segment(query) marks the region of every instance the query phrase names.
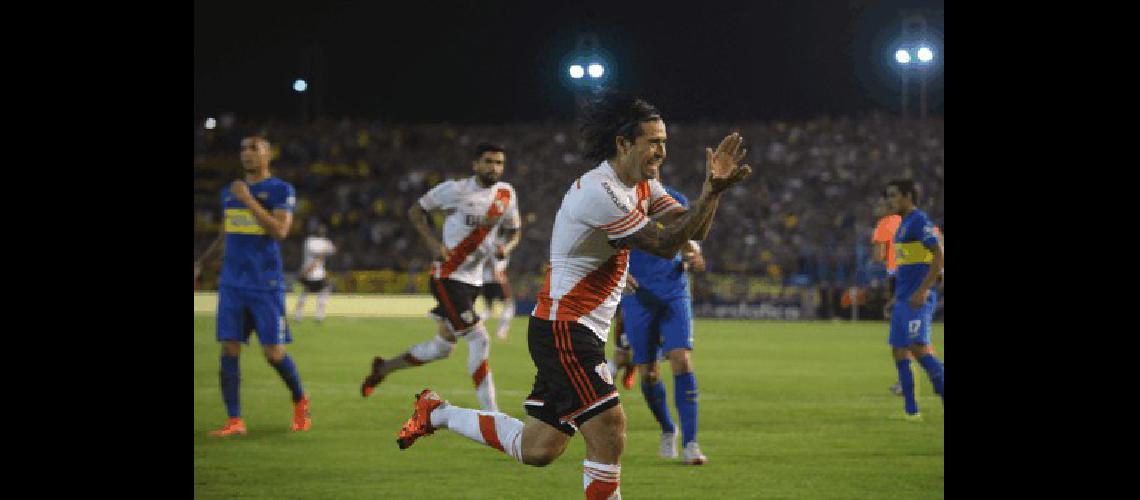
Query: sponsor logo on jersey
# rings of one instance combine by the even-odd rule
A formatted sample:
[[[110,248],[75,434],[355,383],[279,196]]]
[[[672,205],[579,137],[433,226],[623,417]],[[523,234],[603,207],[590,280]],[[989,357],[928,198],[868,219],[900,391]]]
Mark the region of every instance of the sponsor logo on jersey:
[[[619,198],[614,192],[608,183],[603,181],[602,184],[603,187],[617,207],[621,209],[625,212],[630,212],[630,208],[622,202]]]
[[[224,212],[224,227],[226,233],[257,235],[263,235],[267,234],[264,228],[258,224],[251,210],[244,208],[227,208]]]

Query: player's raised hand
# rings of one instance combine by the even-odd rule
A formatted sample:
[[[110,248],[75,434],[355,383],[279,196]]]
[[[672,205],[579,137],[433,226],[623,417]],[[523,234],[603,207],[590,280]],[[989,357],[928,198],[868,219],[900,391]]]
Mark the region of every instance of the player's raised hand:
[[[739,133],[734,132],[725,137],[720,143],[715,151],[706,147],[707,164],[706,162],[707,181],[713,193],[719,193],[739,182],[751,174],[751,167],[747,165],[740,165],[748,150],[741,147],[743,140]]]
[[[252,198],[248,185],[243,180],[236,180],[231,183],[230,188],[231,193],[239,200],[247,204]]]

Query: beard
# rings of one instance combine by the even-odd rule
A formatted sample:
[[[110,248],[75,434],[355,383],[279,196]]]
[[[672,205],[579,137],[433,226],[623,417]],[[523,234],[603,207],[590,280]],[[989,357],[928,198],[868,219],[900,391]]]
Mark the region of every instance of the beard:
[[[492,173],[487,173],[485,174],[476,174],[476,177],[481,184],[485,186],[490,186],[496,183],[500,177]]]

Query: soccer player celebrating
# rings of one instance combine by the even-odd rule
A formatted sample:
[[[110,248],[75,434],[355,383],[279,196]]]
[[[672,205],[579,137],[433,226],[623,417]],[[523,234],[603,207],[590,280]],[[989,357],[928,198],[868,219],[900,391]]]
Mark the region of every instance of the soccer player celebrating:
[[[303,261],[299,276],[303,287],[298,297],[295,309],[295,315],[296,321],[301,322],[306,292],[318,294],[315,318],[319,322],[323,321],[325,314],[325,308],[330,295],[331,289],[326,277],[326,272],[324,264],[326,258],[336,252],[335,246],[327,237],[327,228],[323,224],[319,225],[315,234],[309,236],[304,243]]]
[[[921,419],[914,391],[915,382],[910,367],[912,355],[922,366],[933,384],[934,390],[944,401],[944,365],[935,355],[931,339],[931,322],[937,300],[936,293],[932,288],[944,265],[944,249],[933,224],[924,212],[916,208],[917,188],[913,180],[903,179],[889,182],[885,193],[893,211],[903,217],[893,240],[896,253],[897,273],[893,309],[891,314],[889,340],[903,393],[905,416],[912,421]]]
[[[670,199],[656,178],[666,154],[666,127],[655,107],[640,99],[613,91],[602,93],[588,106],[582,126],[587,159],[598,162],[596,167],[571,182],[555,217],[550,248],[550,267],[528,324],[528,348],[537,370],[533,389],[524,404],[528,416],[525,423],[502,413],[481,412],[450,405],[429,388],[418,393],[413,414],[397,435],[400,448],[408,448],[418,438],[444,428],[501,451],[527,465],[544,466],[559,458],[576,432],[582,431],[586,447],[583,483],[586,499],[620,498],[620,461],[625,439],[625,416],[605,360],[604,349],[609,326],[625,281],[629,251],[632,247],[670,259],[691,240],[705,238],[722,193],[752,173],[750,166],[738,164],[744,157],[740,134],[729,134],[714,151],[706,148],[706,177],[700,198],[687,211]]]
[[[677,458],[676,428],[669,413],[665,384],[660,380],[657,362],[662,352],[669,360],[674,379],[674,399],[681,422],[684,454],[683,464],[700,465],[708,461],[696,442],[697,422],[697,389],[690,356],[693,339],[691,303],[686,266],[702,272],[705,264],[698,244],[690,240],[680,252],[668,260],[636,249],[630,253],[629,272],[639,285],[633,294],[623,296],[621,303],[626,338],[633,352],[633,363],[637,365],[641,373],[641,390],[650,409],[662,429],[661,444],[659,453],[662,458]],[[665,186],[666,195],[662,203],[678,203],[687,209],[688,201],[684,194]]]
[[[292,223],[292,215],[295,205],[295,192],[292,185],[270,174],[270,144],[264,137],[250,136],[242,139],[240,156],[245,174],[244,180],[236,180],[221,191],[225,225],[220,235],[195,264],[195,275],[224,248],[218,299],[216,335],[222,345],[220,379],[221,391],[229,419],[221,429],[210,432],[211,436],[245,435],[248,429],[241,418],[239,392],[240,384],[239,358],[242,343],[247,343],[252,330],[256,330],[266,358],[290,390],[294,404],[294,413],[291,427],[292,431],[306,431],[310,429],[309,397],[304,393],[296,366],[283,345],[293,342],[286,319],[284,278],[279,242],[285,239]]]
[[[497,411],[494,385],[488,363],[490,343],[484,323],[472,309],[482,283],[486,256],[505,249],[494,244],[500,231],[517,232],[521,225],[515,190],[510,184],[500,181],[505,161],[505,148],[491,144],[481,144],[476,147],[472,178],[442,182],[424,195],[409,210],[409,217],[420,236],[437,259],[433,264],[430,288],[438,303],[431,313],[438,323],[438,334],[431,339],[413,346],[401,355],[390,359],[374,357],[371,371],[365,378],[361,387],[362,395],[367,397],[390,372],[449,357],[458,337],[466,338],[469,348],[468,371],[476,388],[477,397],[482,410]],[[446,212],[441,242],[428,225],[427,211],[440,210]]]

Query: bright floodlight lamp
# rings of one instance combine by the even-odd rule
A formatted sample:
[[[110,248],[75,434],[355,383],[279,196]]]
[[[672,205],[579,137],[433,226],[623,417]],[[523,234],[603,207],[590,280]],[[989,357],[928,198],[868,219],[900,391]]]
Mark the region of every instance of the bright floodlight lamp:
[[[308,83],[303,79],[297,79],[293,84],[293,89],[299,93],[303,92],[307,89]]]
[[[576,79],[581,79],[585,74],[585,70],[581,65],[577,64],[570,65],[569,72],[571,78]]]
[[[917,57],[920,62],[924,63],[928,63],[932,61],[933,57],[933,51],[928,47],[924,46],[917,49]]]
[[[590,63],[587,69],[590,76],[595,79],[600,78],[604,75],[605,69],[603,65],[598,63]]]
[[[209,117],[205,120],[204,127],[209,130],[213,130],[216,126],[217,124],[216,119],[212,117]]]
[[[900,64],[909,64],[911,61],[911,57],[908,51],[904,49],[900,49],[896,51],[895,56],[896,61]]]

